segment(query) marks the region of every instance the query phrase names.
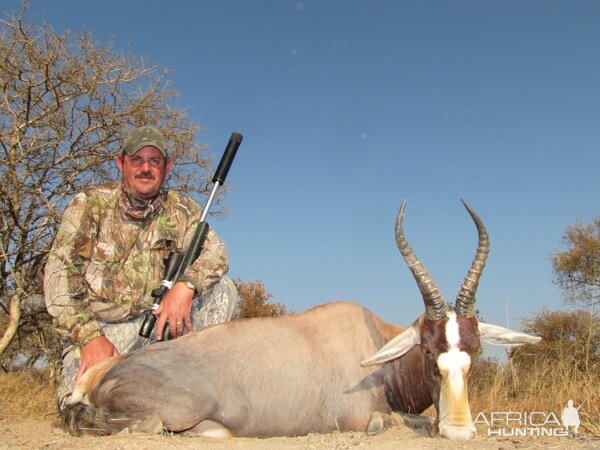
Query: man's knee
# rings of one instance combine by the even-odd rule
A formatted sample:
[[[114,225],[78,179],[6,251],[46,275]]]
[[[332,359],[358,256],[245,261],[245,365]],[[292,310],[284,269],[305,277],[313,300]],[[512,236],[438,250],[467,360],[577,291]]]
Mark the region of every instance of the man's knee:
[[[227,277],[222,277],[209,292],[201,296],[195,304],[193,313],[194,329],[197,329],[231,320],[238,309],[240,300],[234,283]]]

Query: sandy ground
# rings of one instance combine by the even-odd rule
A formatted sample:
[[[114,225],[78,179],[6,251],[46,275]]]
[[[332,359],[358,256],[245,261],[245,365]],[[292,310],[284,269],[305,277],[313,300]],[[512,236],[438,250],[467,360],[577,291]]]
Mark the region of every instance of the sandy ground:
[[[384,431],[376,436],[368,436],[360,432],[316,434],[291,438],[273,438],[265,439],[235,438],[226,440],[170,435],[147,435],[139,434],[117,435],[105,437],[72,437],[53,426],[53,419],[43,420],[31,420],[18,422],[0,421],[0,449],[133,449],[195,449],[199,448],[211,450],[242,449],[351,449],[355,448],[366,449],[517,449],[536,448],[565,449],[572,448],[600,448],[600,438],[591,436],[569,437],[486,437],[486,429],[478,429],[479,435],[473,440],[467,442],[428,437],[426,430],[421,427],[409,427],[401,425]]]

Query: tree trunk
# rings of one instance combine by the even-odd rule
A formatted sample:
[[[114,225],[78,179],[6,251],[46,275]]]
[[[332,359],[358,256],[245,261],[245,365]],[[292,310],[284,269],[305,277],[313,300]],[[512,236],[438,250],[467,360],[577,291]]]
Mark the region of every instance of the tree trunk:
[[[21,312],[20,307],[20,296],[18,291],[11,299],[10,303],[9,318],[9,323],[7,328],[4,334],[0,340],[0,354],[1,356],[11,342],[17,331],[20,319]]]

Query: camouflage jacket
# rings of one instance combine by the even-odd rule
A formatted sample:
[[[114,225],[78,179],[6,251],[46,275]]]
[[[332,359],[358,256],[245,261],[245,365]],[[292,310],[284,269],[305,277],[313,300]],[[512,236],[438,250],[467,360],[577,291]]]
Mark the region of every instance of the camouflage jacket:
[[[159,286],[164,275],[164,259],[172,251],[181,251],[186,249],[201,215],[201,207],[189,196],[173,191],[165,191],[162,211],[146,221],[135,222],[122,218],[118,206],[121,193],[121,182],[114,182],[92,188],[76,196],[64,212],[62,222],[54,241],[45,269],[44,290],[47,309],[53,317],[59,333],[76,345],[82,346],[103,333],[97,321],[116,322],[137,318],[152,305],[151,291]],[[226,273],[228,268],[227,252],[223,241],[210,229],[200,257],[187,270],[183,278],[193,283],[198,294],[204,293]]]

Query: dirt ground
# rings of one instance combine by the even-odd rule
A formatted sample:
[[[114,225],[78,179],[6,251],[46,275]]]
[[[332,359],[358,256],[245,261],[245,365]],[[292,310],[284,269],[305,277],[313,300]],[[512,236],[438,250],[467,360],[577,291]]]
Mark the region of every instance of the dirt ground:
[[[206,438],[165,435],[124,434],[105,437],[72,437],[53,426],[54,418],[47,420],[29,420],[18,422],[0,421],[0,449],[94,449],[98,450],[111,449],[195,449],[199,448],[211,450],[248,449],[264,450],[283,449],[383,449],[507,449],[547,448],[556,449],[579,448],[600,448],[600,438],[591,436],[567,437],[497,437],[486,437],[487,429],[478,429],[479,435],[472,441],[450,441],[445,439],[428,437],[427,430],[420,426],[409,427],[400,425],[372,437],[359,432],[316,434],[291,438],[275,438],[263,439],[237,438],[226,440],[217,440]]]

